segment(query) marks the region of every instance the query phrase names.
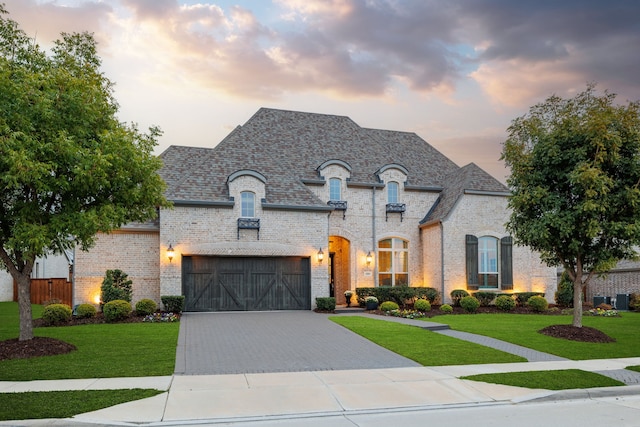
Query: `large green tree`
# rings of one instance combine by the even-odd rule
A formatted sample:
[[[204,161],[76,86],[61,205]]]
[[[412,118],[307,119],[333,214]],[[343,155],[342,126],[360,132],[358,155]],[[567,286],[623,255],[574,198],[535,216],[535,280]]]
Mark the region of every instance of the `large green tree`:
[[[602,275],[614,267],[619,260],[637,258],[636,250],[640,240],[640,118],[638,102],[616,103],[615,95],[607,92],[598,95],[594,84],[589,84],[585,90],[569,100],[553,95],[544,102],[531,107],[527,114],[514,120],[508,130],[508,137],[503,146],[502,158],[511,170],[507,183],[512,193],[508,203],[512,211],[507,227],[518,242],[539,251],[544,262],[551,266],[563,266],[574,285],[574,307],[573,326],[581,327],[583,290],[587,288],[594,275]]]
[[[30,298],[30,276],[36,257],[65,250],[80,245],[85,249],[91,247],[97,233],[110,231],[132,221],[146,221],[156,216],[156,207],[168,204],[163,196],[164,184],[157,172],[162,164],[152,153],[160,131],[152,127],[148,133],[141,133],[136,126],[121,123],[117,118],[118,106],[113,96],[113,85],[100,71],[101,63],[93,36],[87,33],[62,34],[48,54],[25,35],[17,23],[9,18],[4,6],[0,5],[0,262],[17,282],[20,313],[20,340],[33,339]]]

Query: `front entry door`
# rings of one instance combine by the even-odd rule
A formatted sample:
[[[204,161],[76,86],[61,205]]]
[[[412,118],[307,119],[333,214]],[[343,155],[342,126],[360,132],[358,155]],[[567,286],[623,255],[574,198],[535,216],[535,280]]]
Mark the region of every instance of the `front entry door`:
[[[330,293],[330,297],[335,297],[335,277],[334,260],[335,254],[336,253],[332,252],[329,255],[329,281]]]

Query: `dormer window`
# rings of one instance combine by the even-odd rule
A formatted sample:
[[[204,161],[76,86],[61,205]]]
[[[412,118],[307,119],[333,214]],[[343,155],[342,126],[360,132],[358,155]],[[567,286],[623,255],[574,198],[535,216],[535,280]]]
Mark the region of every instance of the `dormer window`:
[[[241,192],[241,216],[244,218],[251,218],[255,217],[255,193],[251,192],[246,192]]]
[[[337,178],[330,178],[329,183],[329,200],[332,201],[341,201],[342,199],[341,194],[341,190],[342,184],[341,179]]]
[[[389,213],[400,213],[400,218],[402,223],[404,213],[406,209],[406,205],[399,202],[399,186],[398,182],[391,181],[386,184],[387,190],[387,195],[386,214],[385,218],[387,222],[388,220]]]

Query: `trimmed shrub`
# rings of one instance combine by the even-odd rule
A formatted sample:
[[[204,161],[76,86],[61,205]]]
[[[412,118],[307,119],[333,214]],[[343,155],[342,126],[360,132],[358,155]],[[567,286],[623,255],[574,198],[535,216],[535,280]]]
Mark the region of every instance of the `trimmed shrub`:
[[[316,304],[317,310],[322,311],[334,311],[336,306],[336,301],[334,297],[319,297],[317,298],[316,299]]]
[[[399,308],[398,304],[396,302],[390,301],[384,301],[380,306],[380,310],[386,312],[388,312],[394,310],[398,310]]]
[[[533,311],[538,312],[542,312],[546,311],[548,307],[548,303],[544,297],[538,295],[534,295],[529,298],[526,303]]]
[[[479,307],[480,303],[478,299],[472,296],[465,296],[467,297],[463,297],[460,301],[460,305],[466,312],[471,313],[475,313]]]
[[[72,317],[72,310],[68,305],[64,304],[48,304],[44,309],[42,313],[42,319],[49,325],[57,325],[65,323],[70,321]]]
[[[516,296],[516,301],[518,305],[522,306],[526,305],[528,300],[533,296],[540,296],[544,297],[545,293],[535,292],[520,292],[522,293],[517,293],[513,294]]]
[[[566,272],[563,272],[558,286],[557,290],[554,295],[554,300],[557,305],[563,307],[573,307],[573,283]]]
[[[431,310],[431,306],[430,302],[426,299],[419,299],[415,301],[414,305],[414,309],[422,312],[426,312]]]
[[[105,304],[103,308],[104,317],[107,322],[116,322],[125,319],[130,316],[132,309],[131,305],[128,301],[122,300],[114,300]]]
[[[460,306],[460,302],[462,298],[469,296],[469,294],[466,290],[462,289],[456,289],[451,291],[450,295],[454,306]]]
[[[485,307],[490,305],[492,301],[496,298],[496,294],[495,292],[487,291],[478,291],[480,292],[476,292],[472,295],[479,300],[481,306]]]
[[[516,305],[516,303],[514,299],[510,296],[505,295],[501,295],[496,298],[495,304],[497,308],[503,311],[510,311],[514,309]]]
[[[142,299],[136,303],[135,308],[136,314],[140,316],[145,316],[151,314],[155,312],[157,308],[157,304],[153,300],[149,299]]]
[[[436,303],[440,298],[440,294],[438,290],[434,288],[430,287],[419,287],[415,288],[415,297],[418,299],[425,299],[431,304]]]
[[[161,301],[163,305],[166,312],[179,313],[183,312],[185,297],[180,295],[166,295],[161,297]]]
[[[97,312],[96,308],[93,305],[85,303],[78,305],[75,309],[75,313],[77,318],[92,318],[96,316]]]
[[[631,293],[630,296],[629,309],[632,310],[636,311],[640,311],[640,293]]]
[[[453,313],[453,308],[451,305],[447,304],[444,304],[440,306],[440,311],[444,313],[449,314]]]
[[[128,275],[120,270],[117,269],[113,270],[107,270],[101,286],[101,299],[103,304],[116,300],[123,300],[129,302],[131,301],[132,291],[132,281],[128,279]]]

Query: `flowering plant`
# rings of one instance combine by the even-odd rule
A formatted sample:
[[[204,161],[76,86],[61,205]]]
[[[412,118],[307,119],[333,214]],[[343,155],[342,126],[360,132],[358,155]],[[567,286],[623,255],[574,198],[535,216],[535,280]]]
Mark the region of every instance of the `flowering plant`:
[[[352,296],[353,294],[354,293],[350,290],[346,290],[344,293],[344,296],[348,298]]]
[[[422,312],[415,310],[401,310],[397,309],[399,310],[392,310],[388,312],[385,312],[385,315],[390,315],[396,317],[400,317],[409,319],[413,319],[426,317],[426,315]]]
[[[378,299],[374,296],[368,296],[365,298],[365,302],[367,302],[374,303],[372,302],[378,303]]]
[[[159,322],[168,323],[176,322],[180,319],[177,314],[169,312],[164,312],[160,313],[156,312],[148,315],[143,318],[143,322],[154,323],[161,323]]]
[[[596,308],[588,311],[589,314],[593,316],[610,317],[618,317],[619,315],[618,311],[616,310],[610,309],[612,310],[607,310],[600,308]]]

